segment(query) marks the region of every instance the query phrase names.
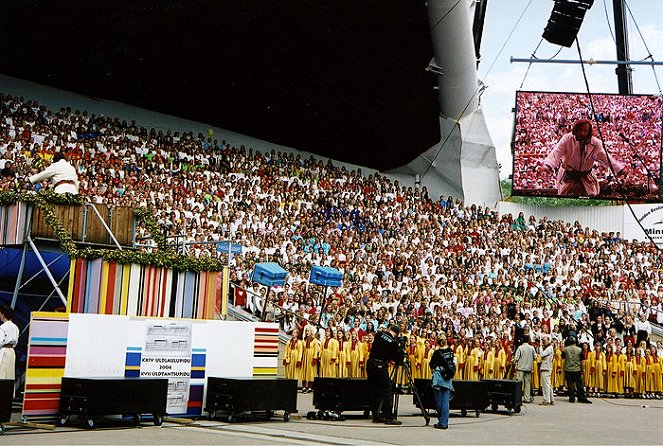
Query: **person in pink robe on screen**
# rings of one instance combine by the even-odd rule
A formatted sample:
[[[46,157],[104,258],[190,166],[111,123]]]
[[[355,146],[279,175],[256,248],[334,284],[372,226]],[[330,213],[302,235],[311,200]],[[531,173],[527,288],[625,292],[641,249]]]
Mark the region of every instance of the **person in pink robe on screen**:
[[[563,136],[542,163],[542,168],[552,173],[558,168],[556,183],[558,194],[562,196],[595,196],[599,194],[600,188],[598,181],[594,173],[594,165],[597,160],[609,170],[611,162],[615,175],[622,176],[627,173],[626,165],[612,157],[608,162],[608,157],[600,139],[592,135],[592,123],[584,118],[575,123],[571,132]]]

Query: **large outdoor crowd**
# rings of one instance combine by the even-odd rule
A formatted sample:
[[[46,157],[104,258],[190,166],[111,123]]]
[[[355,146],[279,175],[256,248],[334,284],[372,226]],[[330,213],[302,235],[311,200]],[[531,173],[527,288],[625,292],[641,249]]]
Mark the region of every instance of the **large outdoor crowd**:
[[[625,163],[630,167],[630,174],[623,184],[625,190],[642,199],[654,199],[658,197],[660,171],[661,123],[662,100],[660,96],[633,96],[593,95],[594,109],[586,95],[520,92],[518,96],[514,145],[514,159],[513,174],[514,188],[523,191],[555,189],[555,176],[542,171],[539,166],[564,134],[568,133],[575,121],[586,118],[592,122],[594,136],[602,138],[610,160]],[[594,169],[601,188],[601,195],[619,198],[621,194],[616,182],[616,178],[610,167],[598,164]]]
[[[571,223],[500,214],[484,206],[467,205],[451,197],[430,197],[426,188],[405,187],[381,174],[368,175],[310,157],[234,146],[208,135],[141,128],[137,123],[64,108],[55,113],[30,100],[0,94],[0,190],[33,190],[44,186],[30,184],[26,176],[42,169],[58,150],[77,167],[82,197],[95,203],[151,209],[171,241],[181,243],[188,255],[218,257],[230,262],[236,304],[277,322],[293,337],[283,358],[287,376],[300,379],[307,390],[315,376],[364,376],[373,333],[392,323],[400,324],[407,340],[406,354],[415,378],[431,376],[427,366],[438,336],[446,336],[457,354],[457,378],[502,377],[510,373],[515,333],[522,328],[536,348],[545,336],[555,341],[556,350],[571,331],[586,348],[586,384],[593,392],[658,396],[662,391],[661,372],[663,345],[650,339],[652,322],[663,323],[663,279],[661,254],[654,244],[623,240],[619,233],[602,233]],[[250,279],[255,264],[267,261],[277,262],[289,272],[284,286],[267,288]],[[326,288],[308,282],[311,266],[332,266],[344,274],[343,286]],[[214,242],[228,240],[243,245],[243,252],[227,259]],[[564,385],[560,356],[556,355],[553,383],[560,390]],[[142,249],[155,249],[144,227],[137,228]]]

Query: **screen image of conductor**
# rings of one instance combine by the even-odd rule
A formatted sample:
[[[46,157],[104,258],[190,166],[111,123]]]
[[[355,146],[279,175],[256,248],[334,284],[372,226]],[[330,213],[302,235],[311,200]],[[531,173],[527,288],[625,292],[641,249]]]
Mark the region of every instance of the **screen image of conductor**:
[[[663,100],[660,96],[644,95],[591,94],[591,102],[589,95],[580,93],[556,93],[517,91],[516,96],[515,122],[513,148],[513,196],[581,197],[654,201],[659,200],[661,167],[661,139]]]

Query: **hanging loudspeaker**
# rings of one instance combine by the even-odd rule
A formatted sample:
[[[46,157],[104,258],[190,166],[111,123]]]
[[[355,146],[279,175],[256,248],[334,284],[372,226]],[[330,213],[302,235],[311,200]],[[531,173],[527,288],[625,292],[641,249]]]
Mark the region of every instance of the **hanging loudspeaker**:
[[[555,0],[555,4],[547,25],[543,33],[543,38],[551,43],[567,47],[571,46],[576,37],[585,15],[593,4],[594,0]]]

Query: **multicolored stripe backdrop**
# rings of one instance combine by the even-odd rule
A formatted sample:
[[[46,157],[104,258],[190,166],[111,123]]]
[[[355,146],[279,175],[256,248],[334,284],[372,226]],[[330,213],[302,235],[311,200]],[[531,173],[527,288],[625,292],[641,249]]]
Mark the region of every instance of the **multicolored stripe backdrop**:
[[[0,246],[7,245],[20,245],[25,242],[29,219],[31,218],[31,213],[32,205],[24,202],[19,202],[13,205],[0,207]]]
[[[169,317],[199,319],[215,319],[227,313],[227,281],[223,280],[224,272],[179,272],[165,268],[132,264],[120,264],[99,259],[91,260],[78,258],[71,261],[69,288],[67,310],[73,313],[113,314],[117,315]]]

